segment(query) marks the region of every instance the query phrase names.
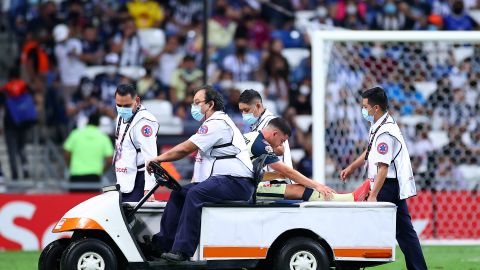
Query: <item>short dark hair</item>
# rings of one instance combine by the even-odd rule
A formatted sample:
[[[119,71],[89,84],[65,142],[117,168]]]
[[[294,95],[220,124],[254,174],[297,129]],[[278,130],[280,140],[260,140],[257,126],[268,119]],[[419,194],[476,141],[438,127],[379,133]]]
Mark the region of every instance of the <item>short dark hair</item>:
[[[271,119],[267,126],[273,127],[278,129],[282,132],[288,136],[291,136],[292,131],[290,126],[285,119],[278,117]]]
[[[368,99],[368,104],[372,106],[379,105],[382,110],[385,111],[388,109],[388,98],[383,88],[377,86],[366,90],[361,94],[362,98],[367,99]]]
[[[88,124],[96,126],[99,126],[101,114],[97,111],[93,112],[88,118]]]
[[[120,84],[117,88],[115,94],[115,95],[124,96],[131,95],[132,98],[134,98],[137,96],[137,92],[136,87],[132,84]]]
[[[214,111],[223,111],[224,109],[224,101],[222,95],[213,88],[213,87],[209,85],[205,85],[198,88],[194,91],[194,94],[198,93],[199,91],[204,90],[205,92],[205,103],[212,101],[214,102],[214,108],[213,106]]]
[[[239,103],[242,103],[249,104],[258,99],[262,104],[262,98],[260,94],[256,91],[252,89],[247,89],[242,92],[239,98]]]

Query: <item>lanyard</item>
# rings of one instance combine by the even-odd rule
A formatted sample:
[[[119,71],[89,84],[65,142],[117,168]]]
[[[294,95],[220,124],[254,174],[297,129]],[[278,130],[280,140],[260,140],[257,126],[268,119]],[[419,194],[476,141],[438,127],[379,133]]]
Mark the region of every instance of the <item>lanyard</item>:
[[[120,149],[121,148],[127,132],[130,126],[133,121],[133,120],[137,113],[140,109],[138,106],[136,110],[130,119],[127,123],[126,127],[122,136],[121,140],[119,144]],[[123,118],[119,117],[117,125],[117,127],[115,135],[115,139],[118,139],[119,137],[120,128],[122,119]]]
[[[259,117],[259,118],[255,124],[253,126],[252,124],[251,131],[252,131],[256,130],[265,119],[262,120],[263,115],[265,114],[267,110],[265,108],[264,110]]]
[[[376,134],[380,128],[381,126],[385,124],[389,116],[388,114],[376,129],[373,134],[371,139],[367,148],[366,156],[365,157],[365,161],[368,160],[369,153],[370,153],[373,142],[374,139]]]

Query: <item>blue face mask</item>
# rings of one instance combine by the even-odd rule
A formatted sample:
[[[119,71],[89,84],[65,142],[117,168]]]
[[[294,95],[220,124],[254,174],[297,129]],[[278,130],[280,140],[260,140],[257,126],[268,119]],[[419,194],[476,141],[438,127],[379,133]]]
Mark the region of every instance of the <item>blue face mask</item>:
[[[199,105],[192,105],[191,108],[191,113],[192,117],[197,121],[201,121],[204,117],[206,115],[201,112],[201,106]]]
[[[375,122],[374,121],[374,117],[373,115],[369,115],[368,112],[370,111],[365,108],[362,108],[362,114],[363,118],[371,123]]]
[[[390,3],[384,6],[384,12],[388,14],[392,14],[396,12],[396,5],[392,3]]]
[[[251,125],[255,124],[258,120],[258,118],[253,115],[255,114],[251,113],[244,113],[243,112],[242,117],[243,120],[246,124]]]
[[[133,115],[133,109],[130,107],[121,107],[117,106],[116,108],[119,116],[126,121],[128,121]]]

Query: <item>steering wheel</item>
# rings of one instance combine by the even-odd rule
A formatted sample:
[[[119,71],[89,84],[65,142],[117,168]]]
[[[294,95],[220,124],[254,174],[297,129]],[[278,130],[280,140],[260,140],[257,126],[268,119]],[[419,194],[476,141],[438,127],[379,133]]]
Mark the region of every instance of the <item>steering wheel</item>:
[[[157,162],[151,162],[150,165],[152,167],[155,178],[157,183],[158,183],[162,186],[164,186],[175,191],[180,191],[182,188],[180,184]]]

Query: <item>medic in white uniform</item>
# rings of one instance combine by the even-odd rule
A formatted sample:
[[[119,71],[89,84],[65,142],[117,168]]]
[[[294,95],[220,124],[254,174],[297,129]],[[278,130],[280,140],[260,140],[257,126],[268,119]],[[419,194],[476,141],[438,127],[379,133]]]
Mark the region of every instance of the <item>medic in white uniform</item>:
[[[254,191],[253,176],[253,168],[243,136],[228,115],[223,112],[224,105],[221,95],[209,86],[205,86],[196,91],[191,111],[192,116],[195,120],[203,122],[196,133],[187,140],[154,159],[157,162],[165,162],[177,160],[186,157],[192,153],[197,151],[192,183],[183,187],[181,191],[172,191],[161,221],[161,231],[153,237],[152,241],[154,248],[168,253],[163,254],[162,258],[171,261],[183,261],[194,255],[199,243],[202,207],[206,203],[213,203],[228,200],[239,200],[246,201],[250,199]],[[149,173],[152,168],[148,167]]]
[[[139,201],[147,191],[153,188],[155,184],[155,180],[153,176],[145,173],[145,162],[153,158],[157,155],[157,134],[159,126],[154,116],[145,109],[140,103],[140,99],[137,94],[134,86],[129,84],[122,84],[117,87],[115,98],[118,113],[115,137],[115,152],[113,161],[115,166],[116,179],[122,193],[122,200],[126,202]],[[150,200],[154,199],[152,195]]]
[[[414,177],[407,148],[399,127],[395,121],[389,114],[387,110],[388,106],[388,99],[384,90],[380,87],[375,87],[362,92],[362,117],[371,123],[368,147],[361,156],[340,173],[343,181],[356,169],[360,167],[366,162],[368,173],[368,178],[372,184],[372,188],[367,201],[381,201],[390,202],[397,205],[396,237],[400,247],[405,256],[407,269],[427,269],[425,261],[417,234],[412,226],[411,219],[407,205],[406,199],[416,195],[416,190]]]

